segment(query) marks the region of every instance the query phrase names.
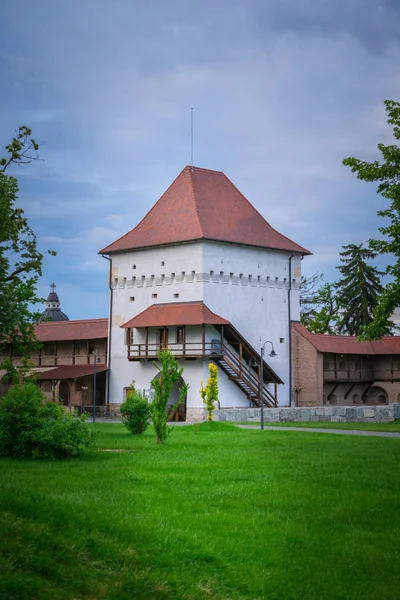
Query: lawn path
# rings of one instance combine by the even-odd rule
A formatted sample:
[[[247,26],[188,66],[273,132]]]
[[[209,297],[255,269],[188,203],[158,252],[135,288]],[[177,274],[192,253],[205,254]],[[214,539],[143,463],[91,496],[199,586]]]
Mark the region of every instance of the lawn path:
[[[298,427],[265,426],[263,430],[284,431],[294,431],[318,433],[336,434],[345,435],[368,436],[400,438],[400,433],[392,432],[386,432],[366,430],[357,430],[335,429],[312,428]],[[237,425],[237,427],[245,429],[260,429],[260,426],[248,425]]]
[[[264,426],[264,430],[281,431],[297,431],[317,433],[323,433],[348,435],[365,436],[400,438],[400,432],[391,432],[367,430],[334,429],[300,427],[292,426],[288,427],[282,426]],[[122,423],[121,419],[100,418],[96,419],[96,423]],[[231,424],[243,429],[260,429],[260,425],[252,425],[238,424],[234,422],[228,422]],[[185,422],[169,423],[169,425],[185,426],[195,425],[195,421],[187,421]]]

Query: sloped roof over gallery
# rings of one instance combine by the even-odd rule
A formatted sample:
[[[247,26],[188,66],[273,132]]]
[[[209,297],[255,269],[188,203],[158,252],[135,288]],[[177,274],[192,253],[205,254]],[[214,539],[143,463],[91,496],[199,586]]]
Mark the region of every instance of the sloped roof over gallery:
[[[229,324],[229,321],[212,312],[204,303],[200,302],[173,303],[157,304],[152,305],[123,325],[122,328],[133,328],[167,326],[188,325],[200,325],[204,324],[217,325],[222,325]]]
[[[367,340],[358,341],[357,336],[330,335],[326,334],[317,334],[309,332],[301,323],[292,323],[292,328],[305,338],[315,347],[317,351],[322,353],[372,355],[400,354],[400,336],[389,336],[376,340],[369,341]]]
[[[274,229],[222,172],[194,167],[186,166],[158,201],[137,226],[120,238],[100,251],[105,254],[139,248],[172,244],[204,239],[305,254],[311,253]]]
[[[56,341],[64,341],[83,340],[108,338],[108,318],[101,318],[99,319],[78,320],[58,321],[54,322],[52,321],[39,323],[35,326],[35,330],[37,337],[41,342]]]
[[[50,380],[55,381],[65,379],[75,379],[94,374],[95,370],[94,365],[63,365],[58,367],[41,372],[36,375],[39,381]],[[106,364],[96,364],[96,374],[109,370]]]

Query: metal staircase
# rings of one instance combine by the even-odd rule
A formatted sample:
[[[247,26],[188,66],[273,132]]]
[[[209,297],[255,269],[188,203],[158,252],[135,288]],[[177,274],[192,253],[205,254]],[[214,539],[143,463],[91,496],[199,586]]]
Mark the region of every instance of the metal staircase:
[[[264,386],[261,386],[260,373],[258,356],[253,357],[253,361],[250,359],[248,363],[244,362],[226,343],[220,343],[214,347],[212,359],[241,390],[255,406],[260,407],[261,405],[260,398],[262,389],[262,402],[265,407],[273,408],[277,406],[276,391],[275,385],[275,396],[265,387],[265,383],[270,383],[270,381],[264,379]]]

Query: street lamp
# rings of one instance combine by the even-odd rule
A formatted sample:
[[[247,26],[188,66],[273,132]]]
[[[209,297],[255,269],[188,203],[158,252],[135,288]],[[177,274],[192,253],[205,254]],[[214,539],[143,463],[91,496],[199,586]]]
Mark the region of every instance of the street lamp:
[[[95,423],[96,403],[96,382],[97,384],[96,377],[96,369],[97,363],[100,363],[100,354],[98,350],[95,354],[94,350],[93,352],[94,362],[94,375],[93,396],[93,423]]]
[[[270,357],[276,357],[277,355],[274,350],[273,342],[269,341],[265,341],[261,347],[261,358],[260,377],[261,381],[260,382],[260,397],[261,419],[261,429],[264,429],[264,416],[263,409],[264,411],[263,402],[264,383],[263,378],[263,369],[265,349],[265,344],[271,344],[271,351],[269,354]]]

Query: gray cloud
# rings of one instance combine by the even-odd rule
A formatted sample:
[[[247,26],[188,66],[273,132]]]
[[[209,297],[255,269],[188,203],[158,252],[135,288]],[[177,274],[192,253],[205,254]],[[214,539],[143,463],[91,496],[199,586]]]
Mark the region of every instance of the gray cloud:
[[[39,234],[59,251],[57,259],[46,261],[45,278],[63,280],[70,290],[103,290],[103,300],[85,306],[77,298],[65,312],[94,317],[93,306],[106,315],[107,294],[105,284],[108,269],[96,255],[97,250],[135,225],[189,160],[190,106],[195,108],[195,164],[224,171],[273,225],[316,254],[303,262],[306,273],[318,268],[334,278],[340,245],[373,237],[379,224],[375,213],[381,202],[371,185],[362,184],[340,163],[345,156],[353,155],[368,159],[377,157],[376,143],[391,139],[383,108],[384,98],[400,98],[398,29],[399,11],[395,2],[360,0],[330,2],[301,0],[217,2],[99,0],[71,1],[64,4],[39,0],[35,3],[5,0],[0,27],[0,78],[7,93],[0,96],[0,128],[5,144],[15,127],[23,122],[33,127],[36,138],[45,142],[41,152],[45,160],[20,171],[21,201]]]

